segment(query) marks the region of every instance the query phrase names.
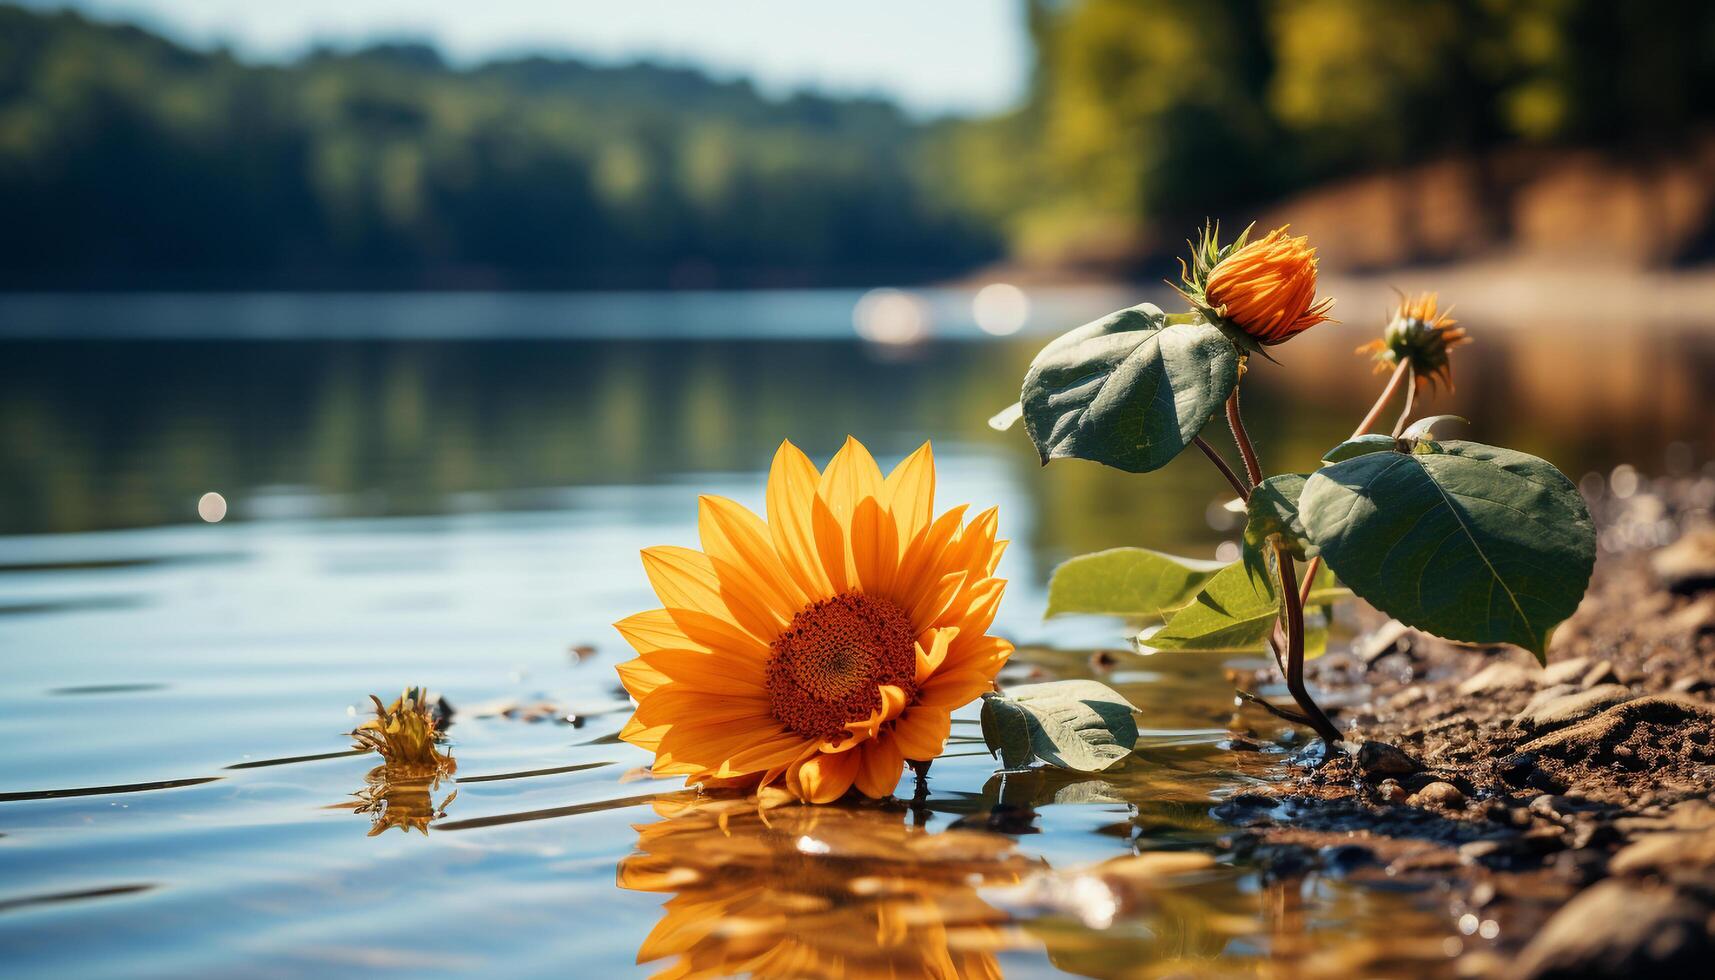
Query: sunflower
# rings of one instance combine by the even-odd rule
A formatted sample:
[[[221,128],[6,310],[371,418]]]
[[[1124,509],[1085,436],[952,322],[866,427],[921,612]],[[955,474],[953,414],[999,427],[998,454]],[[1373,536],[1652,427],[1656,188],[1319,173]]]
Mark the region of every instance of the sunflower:
[[[950,712],[992,688],[992,680],[1013,647],[988,633],[1005,584],[993,574],[1006,541],[995,541],[996,512],[990,508],[965,525],[963,506],[933,517],[934,469],[931,447],[926,443],[884,478],[867,449],[850,437],[822,473],[789,441],[774,456],[766,493],[767,522],[729,499],[703,495],[698,503],[702,551],[664,546],[642,551],[644,568],[664,608],[632,616],[615,625],[640,655],[618,667],[622,682],[639,705],[621,738],[656,754],[653,772],[709,787],[749,789],[779,783],[801,801],[830,802],[854,787],[869,797],[885,797],[896,787],[906,760],[926,762],[938,756],[950,729]]]
[[[1331,298],[1315,299],[1318,259],[1306,236],[1289,237],[1287,225],[1276,229],[1260,240],[1248,242],[1249,227],[1234,242],[1222,247],[1218,242],[1218,226],[1207,226],[1200,242],[1192,248],[1193,258],[1188,268],[1182,260],[1182,293],[1208,320],[1228,324],[1264,345],[1278,344],[1315,325],[1330,320]]]
[[[1359,347],[1355,353],[1372,355],[1376,364],[1376,374],[1395,370],[1401,363],[1410,362],[1418,386],[1433,386],[1437,381],[1452,388],[1449,351],[1454,348],[1471,342],[1469,335],[1448,313],[1439,311],[1437,293],[1424,293],[1409,297],[1401,294],[1399,303],[1389,320],[1382,338]]]

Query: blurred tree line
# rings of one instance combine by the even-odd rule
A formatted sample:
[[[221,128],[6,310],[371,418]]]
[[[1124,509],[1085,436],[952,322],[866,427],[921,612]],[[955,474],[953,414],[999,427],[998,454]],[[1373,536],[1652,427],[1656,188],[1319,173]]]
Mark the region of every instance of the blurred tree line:
[[[0,215],[0,276],[8,286],[692,286],[921,278],[962,269],[998,254],[1000,242],[987,224],[931,190],[922,176],[923,129],[886,102],[800,95],[780,102],[763,98],[746,82],[717,82],[693,70],[648,66],[594,67],[574,61],[525,58],[454,71],[431,48],[392,44],[350,53],[318,52],[288,66],[249,66],[224,53],[195,52],[139,29],[94,23],[76,16],[0,8]]]
[[[1667,151],[1715,114],[1715,2],[1691,0],[1025,0],[1037,60],[1028,100],[1002,118],[966,122],[940,134],[938,184],[959,191],[966,206],[999,222],[1014,251],[1028,258],[1061,258],[1082,248],[1135,253],[1174,248],[1193,223],[1332,178],[1515,144],[1572,145]]]
[[[1204,214],[1231,214],[1331,178],[1460,154],[1480,163],[1492,149],[1520,144],[1606,147],[1648,153],[1695,133],[1715,115],[1715,2],[1687,0],[1022,0],[1037,54],[1030,89],[1019,109],[994,118],[913,122],[887,102],[804,96],[770,101],[745,82],[716,82],[693,70],[526,58],[455,71],[431,49],[406,44],[312,54],[289,66],[247,66],[227,54],[195,52],[137,29],[0,6],[0,286],[558,286],[767,285],[925,279],[957,272],[1009,252],[1026,261],[1169,252]]]

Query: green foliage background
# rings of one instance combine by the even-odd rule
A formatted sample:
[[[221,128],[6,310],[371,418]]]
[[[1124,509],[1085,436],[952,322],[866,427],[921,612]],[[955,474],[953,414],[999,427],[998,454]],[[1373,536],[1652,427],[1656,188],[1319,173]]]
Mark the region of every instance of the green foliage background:
[[[455,71],[429,49],[405,44],[309,56],[289,66],[248,66],[223,53],[194,52],[137,29],[0,6],[0,214],[0,285],[555,286],[770,285],[921,279],[957,272],[1010,253],[1025,260],[1173,251],[1190,225],[1329,178],[1520,142],[1631,147],[1673,142],[1715,115],[1715,5],[1691,0],[1617,4],[1607,0],[1027,0],[1023,7],[1036,53],[1029,93],[1019,109],[996,118],[913,121],[885,102],[801,96],[777,103],[742,82],[715,82],[694,71],[643,65],[611,68],[533,57]]]

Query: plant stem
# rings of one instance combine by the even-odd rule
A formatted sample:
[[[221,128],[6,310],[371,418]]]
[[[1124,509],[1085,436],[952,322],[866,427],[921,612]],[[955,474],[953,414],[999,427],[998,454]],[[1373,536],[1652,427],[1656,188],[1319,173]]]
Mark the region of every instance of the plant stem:
[[[1400,435],[1408,421],[1413,410],[1416,386],[1415,369],[1411,368],[1408,372],[1409,381],[1406,388],[1406,397],[1404,406],[1391,432],[1392,436],[1397,439]],[[1406,362],[1408,368],[1410,368],[1410,362]]]
[[[1277,536],[1274,545],[1280,578],[1282,601],[1285,610],[1287,646],[1284,669],[1288,689],[1312,728],[1327,742],[1331,751],[1341,740],[1340,732],[1310,695],[1303,678],[1304,658],[1304,624],[1303,605],[1291,554]],[[1226,403],[1227,420],[1244,461],[1253,488],[1262,481],[1261,465],[1243,421],[1238,390],[1236,386]]]
[[[1388,384],[1354,432],[1350,438],[1355,438],[1369,432],[1404,380],[1411,365],[1410,360],[1401,362],[1396,368]]]
[[[1239,390],[1236,386],[1226,402],[1226,415],[1229,426],[1244,462],[1249,480],[1252,487],[1262,482],[1262,471],[1256,454],[1242,419],[1239,397]]]
[[[1312,698],[1304,682],[1304,620],[1302,603],[1298,601],[1299,594],[1292,556],[1277,539],[1275,546],[1287,619],[1288,644],[1285,675],[1288,690],[1309,721],[1311,726],[1326,742],[1331,752],[1343,738],[1339,730]]]
[[[1194,444],[1205,454],[1226,479],[1240,499],[1248,502],[1251,490],[1243,483],[1224,458],[1205,440],[1200,435],[1194,438]]]
[[[1415,389],[1415,373],[1410,361],[1403,361],[1395,370],[1387,385],[1350,437],[1354,439],[1369,432],[1404,380],[1410,375],[1412,385],[1408,390],[1405,412],[1401,417],[1402,421],[1410,413]],[[1300,594],[1300,605],[1306,605],[1322,560],[1318,556],[1308,563]],[[1397,436],[1399,424],[1394,429]]]

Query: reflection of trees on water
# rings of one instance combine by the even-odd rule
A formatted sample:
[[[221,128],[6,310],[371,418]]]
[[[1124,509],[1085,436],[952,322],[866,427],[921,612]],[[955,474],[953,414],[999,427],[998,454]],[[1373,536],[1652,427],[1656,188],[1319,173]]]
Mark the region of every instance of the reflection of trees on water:
[[[1040,471],[1020,435],[990,433],[984,420],[1011,397],[1038,338],[1001,343],[946,343],[896,355],[841,341],[98,342],[0,345],[0,532],[67,530],[186,521],[197,496],[213,487],[229,494],[242,518],[259,492],[310,497],[277,510],[357,515],[435,513],[454,509],[558,506],[552,487],[656,481],[682,472],[762,469],[781,438],[790,437],[813,454],[830,452],[848,432],[862,435],[883,455],[905,453],[926,437],[1002,453],[1036,502],[1039,561],[1112,545],[1118,527],[1127,542],[1205,554],[1222,535],[1195,518],[1223,489],[1197,460],[1176,462],[1145,481],[1075,462]],[[1483,420],[1470,436],[1546,455],[1573,476],[1625,460],[1652,472],[1666,442],[1708,439],[1701,396],[1715,381],[1715,346],[1705,337],[1610,333],[1600,345],[1563,341],[1524,358],[1521,344],[1541,331],[1486,330],[1454,368],[1458,389],[1427,406]],[[1380,386],[1350,352],[1356,329],[1308,333],[1280,354],[1284,365],[1259,364],[1246,384],[1259,448],[1271,470],[1306,470],[1350,428]]]

